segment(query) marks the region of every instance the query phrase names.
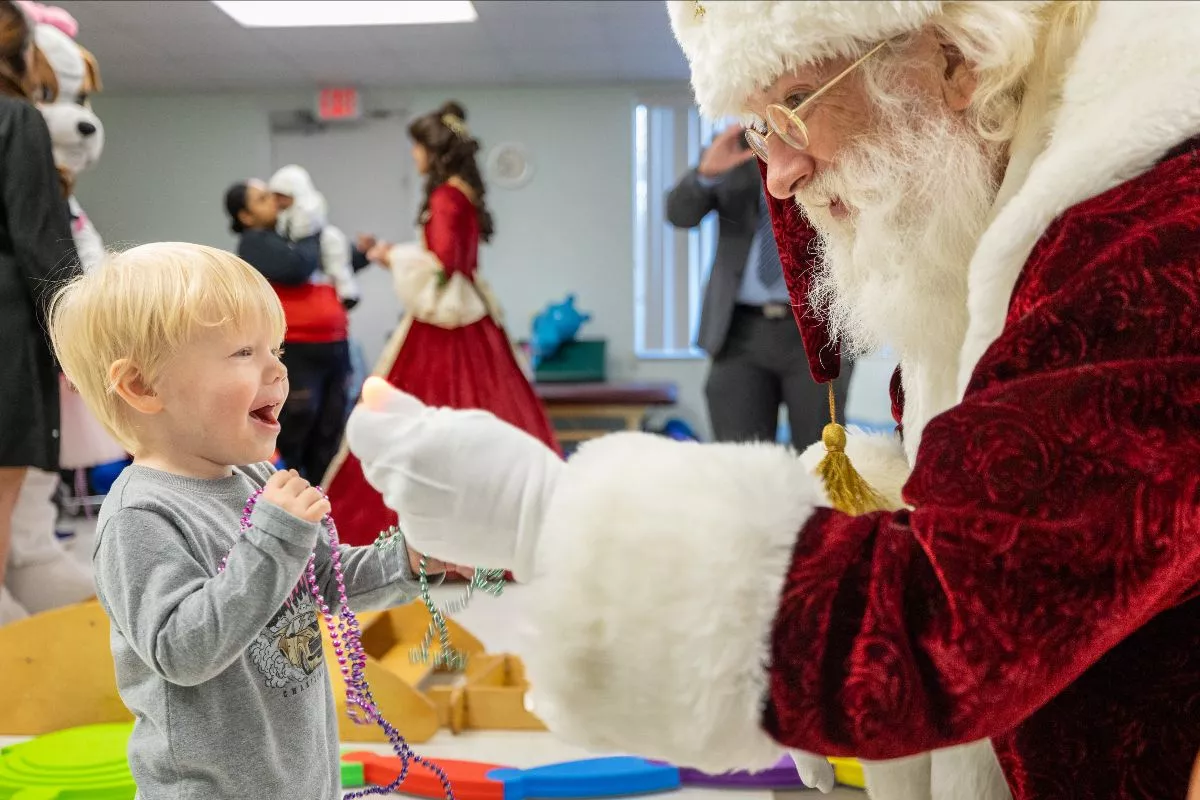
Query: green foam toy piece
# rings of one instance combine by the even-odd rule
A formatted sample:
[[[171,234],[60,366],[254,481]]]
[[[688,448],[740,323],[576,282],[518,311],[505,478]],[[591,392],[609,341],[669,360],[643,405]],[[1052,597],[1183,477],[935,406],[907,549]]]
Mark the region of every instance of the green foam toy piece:
[[[132,800],[137,792],[127,759],[128,740],[132,731],[132,722],[78,727],[44,735],[0,750],[0,800]],[[342,783],[347,789],[366,786],[362,764],[342,761],[340,766]]]
[[[349,762],[344,760],[340,762],[341,774],[341,784],[343,789],[352,789],[362,787],[366,785],[364,770],[364,764],[360,762]]]
[[[127,746],[132,727],[131,723],[79,727],[41,736],[0,750],[0,800],[133,800],[136,789],[127,761]]]

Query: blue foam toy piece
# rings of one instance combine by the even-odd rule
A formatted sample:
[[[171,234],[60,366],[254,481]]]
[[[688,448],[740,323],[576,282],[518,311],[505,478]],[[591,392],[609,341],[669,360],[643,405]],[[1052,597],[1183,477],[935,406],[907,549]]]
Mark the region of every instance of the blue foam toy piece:
[[[488,773],[488,778],[504,783],[505,800],[570,800],[574,798],[602,798],[670,791],[682,786],[679,768],[634,757],[619,756],[567,762],[526,769],[498,769]]]

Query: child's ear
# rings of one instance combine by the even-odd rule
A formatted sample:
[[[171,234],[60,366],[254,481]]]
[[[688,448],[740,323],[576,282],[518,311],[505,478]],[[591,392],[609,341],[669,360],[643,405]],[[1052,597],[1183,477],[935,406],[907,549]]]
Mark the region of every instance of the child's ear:
[[[156,414],[164,408],[162,402],[139,369],[128,359],[120,359],[112,364],[109,369],[109,382],[119,396],[136,411],[145,414]]]

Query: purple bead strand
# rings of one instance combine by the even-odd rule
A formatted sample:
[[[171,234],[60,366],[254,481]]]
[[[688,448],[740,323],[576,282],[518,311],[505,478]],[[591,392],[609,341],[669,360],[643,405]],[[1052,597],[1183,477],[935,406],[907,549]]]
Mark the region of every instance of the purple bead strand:
[[[331,564],[337,587],[339,605],[336,618],[323,595],[315,571],[315,554],[310,555],[302,582],[293,591],[286,602],[290,604],[298,591],[303,591],[305,582],[324,618],[338,663],[339,670],[345,682],[347,715],[357,724],[377,724],[384,732],[401,762],[401,769],[397,779],[387,786],[375,786],[344,794],[346,800],[389,794],[397,790],[407,777],[411,762],[423,765],[437,776],[444,789],[447,800],[455,800],[448,775],[440,766],[415,753],[397,729],[384,718],[374,702],[366,676],[366,655],[361,643],[361,626],[349,605],[339,550],[339,540],[336,526],[331,516],[327,515],[322,521],[328,532],[331,550]],[[250,518],[253,509],[262,492],[259,488],[248,500],[244,508],[238,534],[244,533],[251,527]],[[225,571],[229,554],[219,563],[218,572]]]

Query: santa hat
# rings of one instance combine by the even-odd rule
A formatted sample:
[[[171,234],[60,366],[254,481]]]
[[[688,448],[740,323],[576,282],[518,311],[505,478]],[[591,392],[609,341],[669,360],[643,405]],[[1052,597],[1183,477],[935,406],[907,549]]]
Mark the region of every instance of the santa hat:
[[[863,46],[919,28],[943,7],[938,0],[687,0],[667,0],[673,30],[691,66],[692,83],[701,112],[712,118],[742,115],[745,99],[755,91],[773,83],[780,75],[821,60],[861,54]]]

